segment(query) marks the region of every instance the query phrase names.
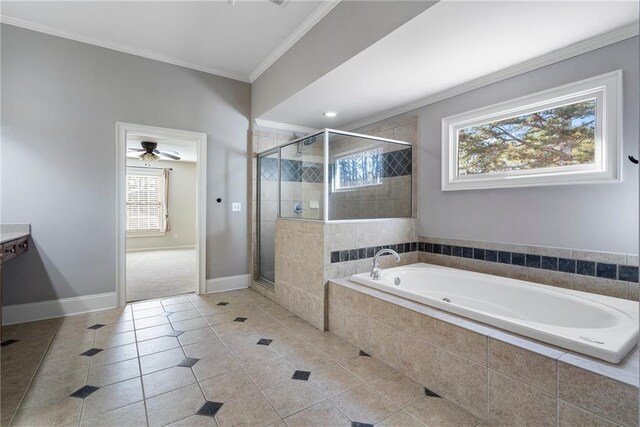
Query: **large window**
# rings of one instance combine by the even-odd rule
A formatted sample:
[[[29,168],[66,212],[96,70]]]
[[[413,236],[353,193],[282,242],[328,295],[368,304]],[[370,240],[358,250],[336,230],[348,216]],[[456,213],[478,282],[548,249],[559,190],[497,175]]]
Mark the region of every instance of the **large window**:
[[[595,182],[619,180],[619,108],[620,72],[615,72],[504,103],[443,119],[443,167],[442,190],[456,190]]]
[[[334,184],[334,190],[343,190],[381,184],[382,182],[383,163],[382,149],[375,149],[373,150],[365,151],[343,157],[336,159],[335,165],[336,169]]]
[[[127,235],[131,236],[140,235],[160,235],[164,234],[164,204],[163,177],[161,171],[155,170],[148,170],[140,171],[133,169],[127,173],[126,192],[126,225]]]

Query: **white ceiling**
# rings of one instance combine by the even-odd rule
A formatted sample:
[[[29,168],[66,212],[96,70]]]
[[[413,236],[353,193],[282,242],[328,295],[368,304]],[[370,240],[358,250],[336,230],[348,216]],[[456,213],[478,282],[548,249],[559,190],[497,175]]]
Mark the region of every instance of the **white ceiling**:
[[[193,142],[170,139],[149,137],[148,136],[140,137],[132,134],[127,141],[127,148],[141,148],[140,141],[149,141],[158,143],[157,150],[162,151],[177,152],[181,162],[197,162],[197,145]],[[127,152],[127,157],[132,158],[136,158],[142,153],[131,152]],[[167,161],[175,161],[171,159],[162,157],[162,160]]]
[[[434,6],[263,115],[259,119],[315,128],[333,127],[338,128],[384,112],[397,111],[403,106],[419,103],[425,98],[573,44],[633,23],[638,21],[638,1],[454,1],[444,0]],[[338,116],[332,120],[322,116],[323,111],[338,111]]]
[[[2,18],[3,22],[147,57],[244,81],[252,80],[278,57],[272,57],[274,52],[281,54],[336,4],[335,2],[289,0],[283,7],[266,0],[238,0],[235,6],[230,6],[226,0],[192,1],[2,1]]]

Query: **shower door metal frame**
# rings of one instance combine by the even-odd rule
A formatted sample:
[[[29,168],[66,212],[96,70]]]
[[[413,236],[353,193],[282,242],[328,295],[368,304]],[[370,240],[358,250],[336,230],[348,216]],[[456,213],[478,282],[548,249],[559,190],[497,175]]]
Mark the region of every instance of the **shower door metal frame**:
[[[275,264],[274,267],[274,282],[262,276],[261,271],[262,264],[260,256],[261,248],[261,218],[262,214],[261,197],[262,178],[261,169],[261,163],[263,158],[277,153],[277,171],[278,193],[277,201],[278,205],[276,220],[280,217],[281,194],[280,181],[280,159],[281,161],[280,147],[277,147],[257,154],[256,162],[257,160],[257,182],[256,193],[257,191],[256,204],[257,215],[256,222],[256,241],[257,247],[256,256],[258,265],[257,274],[257,280],[262,281],[271,286],[275,286]],[[275,251],[275,235],[274,237],[274,253]]]

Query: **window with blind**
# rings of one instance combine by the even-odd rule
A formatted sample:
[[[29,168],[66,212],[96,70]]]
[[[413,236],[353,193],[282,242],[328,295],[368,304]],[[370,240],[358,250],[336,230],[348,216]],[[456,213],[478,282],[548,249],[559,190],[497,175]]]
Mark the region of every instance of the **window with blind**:
[[[163,179],[161,174],[135,173],[127,173],[126,214],[126,229],[128,235],[162,233],[164,229],[163,224]]]

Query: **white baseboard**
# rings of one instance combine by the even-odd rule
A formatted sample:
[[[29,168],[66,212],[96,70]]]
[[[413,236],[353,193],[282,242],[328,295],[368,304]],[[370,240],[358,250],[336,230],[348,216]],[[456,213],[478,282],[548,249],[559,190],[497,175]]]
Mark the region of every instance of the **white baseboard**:
[[[128,253],[133,252],[152,251],[167,250],[188,249],[196,249],[195,245],[186,245],[184,246],[175,246],[157,247],[141,248],[127,249],[126,252]]]
[[[2,325],[8,325],[72,315],[113,308],[117,307],[117,300],[115,292],[45,301],[7,306],[2,307]]]
[[[232,276],[210,279],[206,280],[206,293],[213,293],[234,290],[241,289],[245,289],[249,287],[250,279],[250,274],[246,274],[242,275]]]

